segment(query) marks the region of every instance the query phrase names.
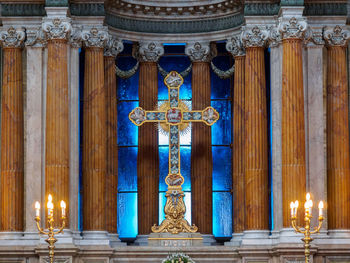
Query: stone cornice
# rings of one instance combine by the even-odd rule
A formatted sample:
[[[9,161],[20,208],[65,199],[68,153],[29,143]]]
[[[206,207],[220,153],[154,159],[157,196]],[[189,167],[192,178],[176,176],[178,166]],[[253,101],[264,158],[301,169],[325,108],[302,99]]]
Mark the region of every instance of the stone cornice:
[[[200,33],[208,32],[212,32],[224,30],[236,27],[242,25],[244,20],[242,14],[237,14],[229,16],[213,19],[205,19],[189,21],[183,20],[166,21],[160,20],[148,20],[132,19],[124,17],[106,14],[106,23],[110,26],[120,30],[135,32],[149,33],[168,34]]]
[[[279,3],[246,3],[244,7],[244,15],[247,16],[270,16],[277,15],[279,11],[280,6]]]
[[[347,4],[345,3],[330,3],[324,2],[326,3],[305,3],[304,16],[346,16],[347,14]]]
[[[46,15],[45,6],[44,4],[29,4],[17,3],[15,4],[11,3],[7,3],[5,4],[1,4],[1,16],[7,17],[5,16],[44,16]]]

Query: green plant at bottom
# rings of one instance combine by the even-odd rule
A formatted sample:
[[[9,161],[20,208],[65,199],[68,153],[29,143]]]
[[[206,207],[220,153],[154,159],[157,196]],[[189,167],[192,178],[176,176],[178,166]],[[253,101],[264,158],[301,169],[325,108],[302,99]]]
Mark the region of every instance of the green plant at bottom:
[[[168,256],[168,257],[161,262],[163,263],[196,263],[190,257],[182,253],[177,253],[169,255]]]

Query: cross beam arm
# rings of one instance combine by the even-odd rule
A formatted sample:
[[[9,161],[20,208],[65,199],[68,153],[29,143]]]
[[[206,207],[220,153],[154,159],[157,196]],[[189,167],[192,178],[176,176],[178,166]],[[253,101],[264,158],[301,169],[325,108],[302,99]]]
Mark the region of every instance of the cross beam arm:
[[[129,118],[135,125],[140,126],[145,123],[148,122],[160,122],[158,123],[166,122],[166,112],[158,111],[147,111],[141,108],[142,107],[137,107],[129,114]]]
[[[209,126],[212,126],[219,118],[219,114],[215,109],[211,107],[207,107],[207,108],[201,111],[197,111],[195,110],[191,111],[187,111],[183,112],[183,122],[187,123],[192,122],[202,122]]]

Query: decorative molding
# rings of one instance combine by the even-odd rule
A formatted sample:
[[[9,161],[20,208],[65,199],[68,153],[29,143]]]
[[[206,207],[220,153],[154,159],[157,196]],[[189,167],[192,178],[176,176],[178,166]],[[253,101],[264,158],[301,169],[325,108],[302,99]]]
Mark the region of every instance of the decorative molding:
[[[126,79],[132,77],[137,71],[139,67],[139,63],[138,60],[134,67],[129,70],[124,71],[120,69],[116,66],[115,67],[116,75],[121,78],[124,79]]]
[[[133,46],[133,51],[132,51],[134,58],[141,62],[157,62],[164,53],[164,49],[163,45],[159,42],[152,41],[150,42],[141,42],[136,45]]]
[[[244,27],[241,35],[241,39],[244,47],[246,48],[253,47],[263,47],[265,46],[268,39],[269,34],[266,27],[260,26],[261,27],[256,26],[255,27],[249,28]]]
[[[350,32],[344,28],[343,28],[338,25],[333,28],[326,28],[324,31],[324,32],[323,36],[328,46],[346,46],[350,38]]]
[[[192,69],[192,64],[190,64],[185,70],[179,73],[182,77],[183,79],[186,78],[191,71]],[[168,72],[159,65],[159,63],[157,64],[159,72],[162,76],[164,78],[171,72]]]
[[[235,68],[234,64],[230,69],[229,69],[225,71],[221,70],[215,66],[215,65],[212,61],[211,63],[211,67],[213,71],[219,78],[224,79],[230,78],[234,72]]]
[[[69,18],[62,19],[60,18],[55,18],[51,19],[45,18],[45,19],[42,25],[42,28],[46,36],[49,40],[54,39],[66,39],[70,37],[70,34],[72,30],[71,21]]]
[[[45,0],[45,5],[48,7],[64,7],[68,6],[68,0]]]
[[[44,4],[34,4],[22,3],[18,4],[11,3],[7,4],[1,4],[1,16],[7,17],[8,16],[44,16],[46,15],[45,6]]]
[[[81,26],[79,27],[73,27],[72,30],[69,40],[69,44],[73,47],[76,48],[80,48],[82,45],[82,37],[83,27]]]
[[[288,20],[290,21],[284,21],[280,20],[279,29],[280,33],[281,31],[282,37],[283,39],[296,38],[303,38],[306,30],[307,28],[307,22],[304,20],[306,19],[293,17]]]
[[[47,44],[47,39],[44,32],[43,33],[42,27],[39,27],[35,29],[27,29],[26,33],[27,35],[27,37],[25,43],[26,46],[41,47],[45,47]]]
[[[214,44],[212,45],[208,42],[191,42],[193,43],[188,43],[185,48],[185,54],[189,57],[192,62],[210,62],[217,54],[216,46]]]
[[[276,47],[280,44],[282,40],[282,36],[277,26],[271,26],[269,30],[269,36],[268,40],[270,48],[271,47]]]
[[[326,15],[327,16],[346,16],[347,14],[347,4],[345,3],[330,3],[324,2],[322,3],[305,3],[304,16],[322,16]]]
[[[116,57],[119,53],[123,51],[124,48],[123,43],[122,41],[110,35],[109,35],[105,48],[104,52],[104,56],[109,56]]]
[[[278,15],[278,14],[280,7],[279,3],[246,3],[244,6],[244,15],[247,16],[269,16]]]
[[[280,3],[281,6],[303,6],[304,4],[304,0],[281,0]]]
[[[23,28],[19,29],[15,29],[14,27],[10,27],[5,31],[0,32],[0,42],[3,48],[18,48],[22,47],[25,37],[25,31]]]
[[[226,46],[226,50],[230,53],[231,53],[233,57],[240,56],[244,56],[245,54],[245,49],[241,40],[238,36],[234,36],[229,39],[227,39]]]
[[[116,15],[108,14],[107,12],[106,16],[105,21],[109,26],[125,31],[148,33],[167,34],[175,34],[198,33],[212,32],[230,29],[237,27],[243,24],[244,20],[243,14],[236,14],[228,16],[221,17],[213,19],[189,20],[154,20],[146,19],[148,20],[136,19],[128,18]]]
[[[102,3],[73,3],[71,4],[70,5],[70,9],[71,15],[76,16],[104,16],[105,14],[104,4]]]
[[[320,28],[314,28],[308,27],[308,28],[305,33],[305,38],[304,43],[307,44],[311,42],[316,45],[324,45],[325,43],[323,36],[323,30]]]
[[[111,13],[118,15],[142,17],[145,18],[146,16],[151,17],[157,16],[171,18],[192,18],[200,16],[200,17],[207,16],[205,17],[226,15],[238,12],[242,8],[242,4],[240,0],[226,0],[204,1],[198,1],[190,3],[186,3],[179,1],[171,1],[170,5],[168,1],[159,1],[155,2],[145,1],[137,1],[115,0],[108,0],[106,3],[106,10]]]
[[[107,29],[104,27],[98,28],[94,27],[89,30],[84,30],[81,35],[81,38],[83,43],[85,47],[93,47],[104,48],[107,42],[108,38],[108,36]]]

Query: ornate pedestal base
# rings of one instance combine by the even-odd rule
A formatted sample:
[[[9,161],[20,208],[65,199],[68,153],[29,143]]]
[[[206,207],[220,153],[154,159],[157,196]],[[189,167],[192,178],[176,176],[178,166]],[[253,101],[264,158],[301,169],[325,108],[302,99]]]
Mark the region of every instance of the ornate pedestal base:
[[[165,233],[151,233],[149,236],[148,240],[148,244],[149,246],[172,247],[180,247],[199,246],[203,246],[203,239],[200,233],[181,233],[177,234]]]

